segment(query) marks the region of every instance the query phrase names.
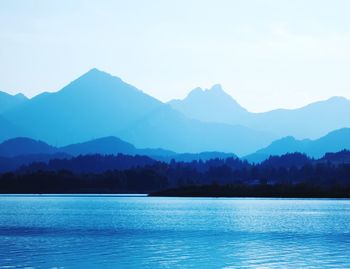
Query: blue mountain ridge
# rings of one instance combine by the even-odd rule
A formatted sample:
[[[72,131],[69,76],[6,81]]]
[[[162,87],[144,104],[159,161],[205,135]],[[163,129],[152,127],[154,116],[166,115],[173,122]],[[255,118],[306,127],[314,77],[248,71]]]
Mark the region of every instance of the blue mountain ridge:
[[[0,114],[4,113],[4,112],[14,108],[28,101],[28,98],[24,95],[20,93],[15,95],[12,95],[5,92],[0,91]]]
[[[334,130],[346,127],[350,127],[350,100],[343,97],[332,97],[327,100],[319,101],[297,109],[278,109],[261,113],[251,113],[242,107],[218,85],[216,85],[210,89],[205,90],[198,88],[190,92],[186,98],[182,100],[171,100],[168,104],[188,117],[206,122],[218,122],[228,124],[233,124],[245,126],[249,128],[274,134],[276,137],[293,136],[299,139],[303,139],[307,138],[314,139],[321,137]]]
[[[186,153],[176,153],[172,151],[161,149],[138,149],[131,144],[115,137],[107,137],[61,147],[54,147],[49,145],[44,142],[35,140],[28,138],[20,137],[8,140],[0,144],[0,155],[2,167],[12,167],[30,163],[34,161],[47,161],[53,159],[69,158],[73,156],[98,154],[105,155],[113,155],[122,154],[135,156],[138,155],[147,156],[155,160],[169,162],[173,159],[179,161],[190,162],[194,160],[200,160],[204,161],[212,159],[238,158],[235,154],[231,153],[215,152],[204,152],[196,154]],[[292,137],[286,137],[275,141],[265,148],[259,150],[255,153],[241,158],[254,163],[262,162],[272,156],[281,156],[287,154],[292,154],[297,152],[302,153],[322,161],[321,157],[328,159],[337,153],[336,157],[342,159],[340,154],[342,150],[350,150],[350,128],[344,128],[332,132],[321,138],[316,140],[297,140]],[[349,158],[347,153],[345,157]]]
[[[254,153],[243,158],[251,162],[260,162],[265,160],[271,156],[280,156],[289,153],[299,152],[307,155],[314,158],[320,158],[327,153],[338,152],[345,149],[350,150],[350,128],[341,128],[343,129],[336,130],[329,133],[327,135],[315,140],[306,139],[302,140],[298,140],[291,136],[280,139],[275,141],[265,148],[261,149]]]
[[[239,156],[246,156],[254,153],[264,159],[265,153],[259,150],[266,147],[272,142],[282,137],[291,136],[296,138],[285,138],[271,146],[283,144],[281,152],[293,150],[306,150],[302,144],[309,144],[306,138],[315,140],[334,130],[350,126],[350,101],[342,97],[334,97],[327,100],[313,103],[299,109],[279,109],[263,113],[251,113],[241,106],[217,84],[207,91],[197,87],[183,100],[174,100],[165,104],[116,77],[96,69],[92,69],[57,92],[51,93],[43,93],[31,99],[21,95],[0,94],[0,100],[12,100],[10,106],[0,112],[0,141],[21,136],[29,137],[47,142],[58,147],[109,137],[118,137],[139,149],[149,149],[151,155],[154,149],[161,148],[176,152],[196,153],[201,152],[233,152]],[[318,157],[317,149],[308,153]],[[168,156],[165,151],[164,156]]]
[[[96,69],[91,70],[59,91],[54,93],[43,93],[12,109],[3,113],[3,117],[12,123],[26,130],[29,137],[45,141],[56,146],[61,146],[91,140],[102,137],[116,136],[140,148],[165,148],[177,152],[188,152],[192,153],[206,151],[234,152],[240,155],[249,153],[269,144],[275,138],[266,132],[256,131],[243,126],[217,123],[207,123],[196,120],[189,119],[169,106],[146,94],[118,78]]]
[[[53,159],[65,159],[82,155],[92,155],[96,154],[107,155],[116,155],[121,154],[134,156],[138,155],[143,156],[147,156],[155,160],[169,162],[173,159],[179,161],[190,162],[194,160],[201,160],[205,161],[210,159],[214,159],[218,158],[223,159],[231,157],[236,158],[238,157],[232,153],[213,152],[204,152],[196,154],[185,153],[183,154],[176,153],[172,151],[161,149],[136,149],[133,145],[122,140],[116,137],[106,137],[81,143],[73,144],[62,147],[54,147],[42,141],[24,137],[18,137],[0,143],[0,172],[15,170],[14,168],[19,168],[20,166],[34,162],[47,162]]]

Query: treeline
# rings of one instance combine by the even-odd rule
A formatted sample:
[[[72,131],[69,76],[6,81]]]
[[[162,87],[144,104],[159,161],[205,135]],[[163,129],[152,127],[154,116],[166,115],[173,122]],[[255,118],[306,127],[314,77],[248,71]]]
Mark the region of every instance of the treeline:
[[[350,198],[350,187],[345,187],[337,186],[327,187],[305,183],[300,183],[298,184],[278,184],[274,185],[262,184],[257,185],[237,184],[220,185],[214,184],[210,185],[188,186],[157,191],[150,194],[150,196],[159,196],[182,197],[253,197],[296,198]]]
[[[151,169],[143,168],[136,168],[120,171],[109,171],[98,174],[79,174],[64,170],[56,171],[40,171],[22,174],[18,173],[6,173],[1,175],[0,180],[0,193],[16,193],[20,194],[25,193],[35,193],[42,194],[47,193],[51,194],[56,193],[147,193],[158,190],[164,189],[168,187],[168,182],[166,178],[161,176]]]
[[[34,162],[28,165],[22,166],[17,172],[23,173],[27,173],[39,171],[52,171],[67,170],[76,173],[103,173],[107,171],[118,170],[124,170],[136,167],[143,167],[147,165],[152,165],[158,162],[146,156],[140,156],[138,155],[134,156],[121,154],[115,155],[104,155],[94,154],[92,155],[82,155],[75,157],[71,158],[55,159],[48,160],[48,162]]]
[[[350,165],[349,160],[350,152],[343,151],[335,154],[329,154],[318,160],[311,159],[300,153],[287,154],[279,157],[274,156],[259,164],[251,164],[238,158],[214,159],[206,161],[178,162],[173,160],[168,163],[156,161],[148,157],[140,156],[114,155],[89,155],[66,159],[51,160],[47,162],[38,162],[22,167],[16,171],[0,175],[0,193],[7,193],[147,193],[186,187],[211,186],[218,186],[225,189],[231,188],[230,196],[237,196],[241,193],[248,197],[250,193],[256,193],[254,188],[268,188],[269,192],[257,196],[272,195],[271,193],[279,193],[277,186],[282,186],[286,190],[291,190],[299,186],[306,186],[311,190],[318,190],[318,196],[324,196],[332,190],[344,190],[350,187]],[[296,191],[289,195],[298,197]],[[310,197],[312,192],[308,192]]]

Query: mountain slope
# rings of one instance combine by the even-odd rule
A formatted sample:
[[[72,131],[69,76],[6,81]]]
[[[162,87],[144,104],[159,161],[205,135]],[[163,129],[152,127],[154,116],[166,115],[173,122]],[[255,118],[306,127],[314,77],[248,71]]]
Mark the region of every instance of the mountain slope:
[[[308,138],[316,139],[334,130],[346,127],[350,127],[350,100],[342,97],[334,97],[327,100],[316,102],[301,108],[292,110],[280,109],[264,113],[254,114],[249,123],[245,124],[250,127],[261,130],[269,131],[278,135],[281,136],[291,135],[299,139]]]
[[[57,148],[51,146],[45,143],[46,142],[39,141],[24,137],[17,137],[19,138],[10,139],[0,144],[0,156],[5,157],[13,157],[23,155],[47,154],[52,154],[56,152],[57,152]]]
[[[106,155],[113,154],[121,153],[130,155],[134,155],[136,152],[136,148],[131,144],[121,140],[115,137],[106,137],[81,143],[73,144],[60,148],[60,151],[70,154],[74,156],[80,155],[95,154],[97,153]]]
[[[292,137],[287,137],[277,140],[272,143],[267,147],[257,151],[256,153],[249,155],[245,157],[248,161],[257,162],[263,161],[272,155],[277,155],[279,156],[284,154],[289,153],[299,152],[304,153],[311,157],[317,158],[321,158],[325,154],[331,152],[338,152],[345,149],[350,149],[350,128],[344,128],[328,133],[327,135],[316,140],[297,140]]]
[[[175,109],[180,111],[186,116],[193,119],[196,119],[207,122],[214,122],[230,124],[232,123],[236,124],[240,124],[239,121],[249,116],[249,112],[241,106],[229,95],[222,89],[221,85],[218,84],[209,89],[204,90],[200,88],[197,88],[191,91],[185,99],[181,100],[173,100],[168,103],[170,105]]]
[[[350,126],[350,101],[342,97],[334,97],[327,100],[316,102],[297,109],[279,109],[261,113],[250,113],[239,105],[231,96],[226,93],[218,86],[214,86],[212,89],[203,91],[199,88],[194,90],[183,100],[175,100],[168,102],[172,107],[189,117],[203,121],[210,122],[216,122],[237,125],[242,125],[252,129],[258,130],[274,134],[276,137],[293,136],[299,139],[308,138],[315,139],[327,134],[330,131]]]
[[[24,135],[28,134],[24,130],[11,122],[1,115],[2,114],[21,105],[29,99],[22,94],[11,95],[7,93],[3,92],[0,91],[0,141],[3,141],[7,139]]]
[[[117,78],[93,68],[88,72],[59,91],[55,93],[48,93],[42,94],[30,100],[21,106],[5,114],[9,120],[30,131],[32,137],[46,141],[51,144],[60,145],[80,142],[96,138],[113,135],[117,135],[119,131],[127,127],[146,113],[162,105],[159,101],[143,93],[139,90]]]
[[[121,138],[130,142],[139,148],[151,147],[152,148],[165,148],[177,152],[183,152],[194,153],[206,151],[211,151],[232,152],[238,155],[243,155],[253,151],[261,145],[267,145],[272,141],[273,137],[266,133],[262,132],[258,132],[242,126],[236,126],[218,123],[207,123],[196,120],[189,119],[180,113],[172,109],[168,106],[164,106],[145,117],[132,128],[121,134]]]
[[[11,95],[7,93],[3,92],[0,91],[0,114],[4,113],[6,111],[14,108],[28,101],[28,98],[22,94]]]
[[[141,155],[150,157],[156,160],[168,162],[174,159],[178,161],[182,161],[189,162],[195,160],[206,160],[218,158],[222,159],[230,157],[236,157],[233,153],[211,152],[205,152],[193,154],[188,153],[180,154],[168,150],[160,149],[138,149],[126,142],[115,137],[107,137],[67,146],[59,148],[48,145],[44,142],[23,137],[10,139],[0,144],[0,158],[2,158],[2,162],[8,169],[12,168],[11,163],[17,167],[25,163],[45,161],[56,158],[69,158],[73,156],[98,154],[103,155],[115,155],[122,154],[135,156],[136,155]]]

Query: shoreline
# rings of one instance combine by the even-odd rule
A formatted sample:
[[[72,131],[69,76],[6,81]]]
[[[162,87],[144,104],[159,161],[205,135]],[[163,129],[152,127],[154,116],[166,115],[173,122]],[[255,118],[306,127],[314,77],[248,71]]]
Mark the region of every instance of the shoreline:
[[[161,191],[150,193],[149,196],[154,197],[210,197],[214,198],[218,197],[227,198],[306,198],[304,199],[313,198],[321,198],[350,199],[350,188],[343,188],[336,186],[325,188],[318,186],[299,184],[297,185],[223,185],[207,185],[189,186],[169,189]]]

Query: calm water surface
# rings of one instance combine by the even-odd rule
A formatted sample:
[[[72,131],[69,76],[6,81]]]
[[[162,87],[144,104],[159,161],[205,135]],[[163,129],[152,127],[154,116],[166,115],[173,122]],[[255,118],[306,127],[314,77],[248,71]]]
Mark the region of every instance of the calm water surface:
[[[269,199],[165,198],[98,196],[0,196],[0,268],[280,268],[350,268],[350,200]]]

